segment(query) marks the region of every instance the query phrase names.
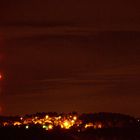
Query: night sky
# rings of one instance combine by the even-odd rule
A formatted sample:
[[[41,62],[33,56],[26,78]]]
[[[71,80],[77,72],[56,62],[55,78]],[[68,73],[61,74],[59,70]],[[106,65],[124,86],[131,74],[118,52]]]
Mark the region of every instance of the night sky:
[[[1,0],[0,5],[0,71],[2,78],[0,81],[0,115],[20,115],[30,113],[54,111],[59,112],[66,112],[76,111],[80,113],[85,112],[117,112],[140,117],[140,31],[140,2],[137,0],[130,1],[112,0],[54,0],[32,0],[24,1],[14,0],[10,1],[6,0]]]

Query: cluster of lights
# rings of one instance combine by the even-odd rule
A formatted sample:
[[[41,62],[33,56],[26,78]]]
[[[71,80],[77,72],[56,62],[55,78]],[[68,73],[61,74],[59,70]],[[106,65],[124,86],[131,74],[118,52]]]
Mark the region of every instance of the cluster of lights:
[[[29,129],[30,127],[30,126],[34,125],[38,125],[40,126],[47,131],[54,129],[56,127],[58,127],[62,129],[69,129],[73,127],[78,129],[78,133],[80,131],[79,126],[82,126],[83,129],[92,128],[96,129],[97,128],[102,128],[102,124],[101,123],[95,124],[91,123],[83,124],[84,123],[80,120],[79,120],[77,115],[70,115],[56,116],[50,117],[49,115],[45,115],[47,116],[41,118],[39,117],[38,116],[25,118],[21,117],[19,121],[15,121],[11,123],[7,122],[3,122],[3,126],[16,126],[20,127],[21,126],[25,126],[25,129]]]
[[[102,128],[102,124],[100,123],[92,124],[94,123],[87,123],[85,126],[85,128],[92,128],[96,129],[99,128],[97,129]]]
[[[47,130],[50,130],[57,126],[59,126],[64,129],[68,129],[76,124],[80,124],[82,122],[76,118],[78,117],[76,116],[70,116],[72,115],[67,116],[63,116],[51,117],[48,115],[44,116],[46,117],[40,118],[36,116],[37,117],[25,118],[21,117],[20,120],[21,121],[15,121],[11,123],[12,122],[8,123],[10,122],[3,122],[3,126],[9,126],[11,125],[16,126],[20,126],[25,125],[25,128],[28,129],[29,129],[29,125],[33,124],[36,125],[38,125],[36,124],[43,126],[41,127]]]

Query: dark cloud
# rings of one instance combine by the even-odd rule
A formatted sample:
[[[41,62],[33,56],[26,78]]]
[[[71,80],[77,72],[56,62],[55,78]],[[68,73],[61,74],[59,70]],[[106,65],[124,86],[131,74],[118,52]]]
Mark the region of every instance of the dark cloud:
[[[32,26],[37,23],[41,25],[45,23],[57,24],[64,22],[63,23],[83,25],[83,26],[87,26],[87,25],[95,29],[101,29],[103,30],[108,29],[127,30],[131,29],[132,30],[136,30],[140,29],[139,22],[140,24],[139,15],[140,12],[139,7],[139,1],[137,0],[124,2],[126,1],[113,1],[109,0],[105,1],[98,1],[86,0],[88,1],[80,0],[70,0],[66,1],[50,0],[47,1],[43,0],[38,1],[36,0],[29,0],[31,1],[18,2],[20,1],[8,2],[2,1],[2,3],[0,7],[0,14],[1,24],[3,23],[5,24],[18,23],[20,24],[16,26],[22,25],[24,23],[28,25],[32,25]]]

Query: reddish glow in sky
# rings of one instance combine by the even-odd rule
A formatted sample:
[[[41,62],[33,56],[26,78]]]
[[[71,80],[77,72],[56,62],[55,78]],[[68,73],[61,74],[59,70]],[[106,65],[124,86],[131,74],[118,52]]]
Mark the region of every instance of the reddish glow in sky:
[[[126,2],[117,0],[113,1],[109,0],[105,1],[81,0],[69,0],[60,2],[56,0],[39,0],[41,1],[33,0],[21,2],[17,0],[9,2],[5,2],[8,0],[4,0],[0,6],[0,31],[5,42],[4,45],[0,46],[0,70],[3,73],[4,77],[0,84],[2,91],[0,97],[0,101],[3,107],[3,114],[22,114],[46,111],[68,112],[72,111],[85,112],[96,112],[105,111],[117,112],[139,116],[140,96],[140,46],[140,16],[139,1],[131,2]],[[5,59],[1,59],[4,56],[6,55]]]
[[[2,78],[2,74],[0,74],[0,81]]]

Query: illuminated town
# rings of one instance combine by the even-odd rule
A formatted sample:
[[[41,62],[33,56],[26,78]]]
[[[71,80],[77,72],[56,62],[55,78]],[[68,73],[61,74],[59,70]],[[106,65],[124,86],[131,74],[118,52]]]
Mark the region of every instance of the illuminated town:
[[[46,117],[41,118],[37,117],[38,116],[31,118],[27,118],[25,119],[21,117],[20,120],[22,121],[16,121],[11,124],[11,125],[16,126],[20,126],[25,125],[26,130],[27,129],[32,125],[38,125],[42,126],[43,129],[47,130],[51,130],[55,127],[59,127],[63,129],[70,129],[71,127],[77,125],[75,126],[79,126],[82,122],[76,118],[78,117],[76,116],[61,116],[51,117],[48,115],[44,116]],[[7,123],[6,125],[8,125]]]
[[[68,129],[73,128],[71,127],[77,128],[81,126],[82,126],[82,121],[78,119],[78,116],[76,115],[70,115],[60,116],[62,115],[50,117],[49,115],[45,115],[44,117],[38,117],[38,116],[26,118],[22,117],[20,117],[20,119],[15,121],[13,120],[14,121],[9,121],[1,122],[1,126],[4,127],[15,126],[16,128],[16,126],[20,127],[25,126],[25,129],[28,129],[32,126],[40,126],[44,129],[48,131],[49,130],[51,130],[57,127],[61,128],[62,129]],[[84,125],[84,127],[85,129],[89,127],[98,128],[102,128],[102,126],[103,125],[99,124],[88,123]],[[79,130],[80,132],[80,129]]]
[[[123,127],[131,127],[138,126],[139,120],[129,117],[128,116],[127,120],[125,116],[123,119],[116,119],[117,117],[112,120],[114,121],[111,121],[111,117],[109,115],[110,119],[105,118],[105,113],[102,113],[104,115],[104,119],[99,118],[100,115],[101,117],[101,113],[99,114],[88,114],[78,115],[77,113],[73,114],[74,113],[64,114],[52,114],[54,115],[47,113],[43,114],[39,113],[41,114],[37,114],[28,116],[27,115],[23,117],[16,117],[4,119],[1,119],[0,123],[0,127],[16,127],[20,128],[21,127],[27,129],[29,129],[35,126],[39,127],[47,131],[49,131],[57,128],[66,130],[71,129],[73,129],[79,132],[84,131],[87,129],[91,128],[92,129],[111,128],[116,127],[120,128]],[[91,116],[96,116],[95,119]],[[97,118],[98,117],[98,120]],[[117,123],[114,123],[115,122]]]

